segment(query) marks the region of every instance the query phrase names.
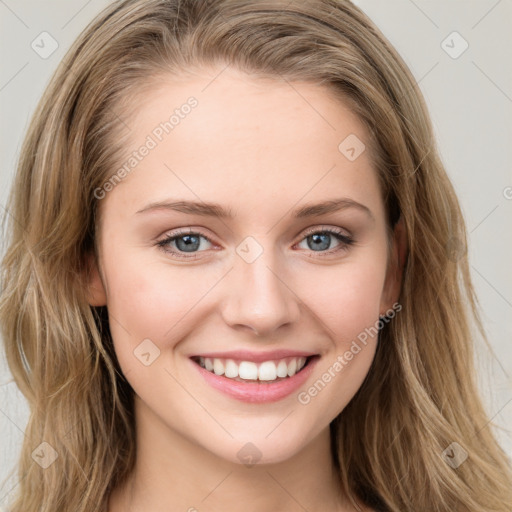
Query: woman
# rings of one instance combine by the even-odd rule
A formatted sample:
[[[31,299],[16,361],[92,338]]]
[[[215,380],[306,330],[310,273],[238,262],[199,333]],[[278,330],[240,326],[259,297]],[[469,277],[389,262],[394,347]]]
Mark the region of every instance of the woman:
[[[61,63],[33,119],[22,152],[9,207],[12,216],[10,244],[3,262],[3,287],[0,318],[9,366],[32,408],[19,468],[21,483],[12,511],[230,510],[242,507],[247,510],[507,511],[512,500],[510,464],[492,434],[477,389],[472,361],[471,320],[480,326],[465,250],[465,227],[456,196],[437,153],[428,114],[410,71],[384,37],[359,9],[345,1],[195,1],[131,0],[112,3],[82,34]]]

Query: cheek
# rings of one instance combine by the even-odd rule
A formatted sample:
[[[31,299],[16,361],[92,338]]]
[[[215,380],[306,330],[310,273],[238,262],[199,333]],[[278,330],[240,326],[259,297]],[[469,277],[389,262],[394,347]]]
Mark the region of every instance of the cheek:
[[[301,390],[297,398],[299,403],[314,417],[314,411],[319,411],[329,422],[342,411],[358,391],[368,373],[374,357],[378,339],[378,331],[377,327],[380,299],[384,277],[383,267],[376,263],[372,266],[347,266],[328,278],[321,280],[310,295],[308,304],[315,307],[314,313],[322,322],[331,342],[327,352],[318,367],[316,380],[307,387]]]
[[[315,286],[302,289],[303,296],[308,297],[307,304],[321,321],[331,342],[328,352],[318,368],[319,379],[310,388],[302,390],[303,394],[299,396],[299,403],[306,405],[313,402],[318,409],[324,411],[327,417],[334,417],[345,407],[355,394],[365,379],[374,357],[378,339],[378,325],[380,302],[385,275],[386,259],[380,256],[382,252],[380,246],[378,250],[359,253],[359,258],[347,261],[337,267],[331,267],[323,273],[315,272]]]
[[[363,330],[378,321],[381,298],[385,276],[385,262],[375,259],[366,261],[359,259],[334,267],[326,268],[320,273],[317,269],[312,275],[314,286],[307,279],[301,280],[303,288],[300,296],[306,298],[305,302],[323,322],[328,328],[336,343],[343,343],[352,340]]]
[[[106,263],[105,271],[108,276],[108,307],[112,335],[117,356],[122,367],[129,370],[133,365],[138,366],[138,362],[134,357],[134,352],[143,341],[150,340],[161,351],[170,348],[184,335],[191,309],[208,290],[207,285],[196,278],[190,279],[185,269],[175,269],[171,272],[161,262],[157,263],[142,259],[128,252],[118,257],[110,257],[110,264]]]

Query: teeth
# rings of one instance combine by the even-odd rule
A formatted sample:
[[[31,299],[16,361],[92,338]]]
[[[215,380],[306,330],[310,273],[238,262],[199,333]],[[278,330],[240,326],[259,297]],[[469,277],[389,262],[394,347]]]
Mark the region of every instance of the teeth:
[[[259,368],[258,375],[259,380],[263,380],[268,381],[275,380],[277,376],[277,369],[275,363],[271,361],[269,361],[261,364]]]
[[[213,370],[216,375],[222,375],[225,373],[224,364],[220,359],[214,359],[213,362]]]
[[[237,377],[239,372],[238,367],[238,365],[232,360],[228,360],[226,361],[225,370],[225,376],[229,378],[235,378]]]
[[[254,362],[244,361],[237,362],[231,359],[207,358],[199,357],[199,363],[203,368],[220,376],[224,375],[225,377],[234,379],[238,378],[247,380],[273,381],[279,378],[291,377],[303,368],[306,362],[306,357],[295,357],[283,359],[276,361],[265,361],[258,365]]]
[[[280,361],[277,367],[277,377],[283,378],[288,376],[288,367],[287,363],[283,360],[281,361]]]
[[[296,359],[292,359],[288,364],[288,366],[287,370],[288,376],[292,376],[296,373],[297,367],[297,361]]]
[[[258,368],[256,364],[252,362],[242,361],[239,366],[238,371],[240,378],[248,380],[256,380],[258,377]]]

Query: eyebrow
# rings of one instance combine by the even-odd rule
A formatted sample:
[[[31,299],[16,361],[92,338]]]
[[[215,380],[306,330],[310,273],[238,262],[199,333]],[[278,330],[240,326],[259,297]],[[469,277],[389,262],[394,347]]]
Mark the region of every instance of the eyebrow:
[[[183,200],[175,201],[170,200],[150,203],[137,212],[137,214],[158,210],[171,210],[194,215],[214,217],[224,219],[232,219],[234,216],[231,209],[226,209],[218,203],[207,202],[187,201]],[[373,220],[375,220],[374,216],[368,207],[349,198],[338,198],[318,203],[303,206],[293,211],[292,216],[296,218],[306,218],[319,216],[338,211],[342,211],[348,209],[356,209],[363,212]]]

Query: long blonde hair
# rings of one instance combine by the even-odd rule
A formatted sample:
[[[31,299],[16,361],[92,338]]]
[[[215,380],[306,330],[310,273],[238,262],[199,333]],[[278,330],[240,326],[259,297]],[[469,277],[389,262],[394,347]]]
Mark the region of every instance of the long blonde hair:
[[[3,261],[0,319],[8,364],[31,409],[18,468],[19,488],[11,512],[105,512],[109,492],[127,477],[135,461],[133,392],[120,370],[112,347],[106,307],[91,307],[86,301],[87,254],[95,254],[98,202],[93,193],[116,170],[127,132],[122,117],[136,107],[135,97],[157,80],[201,66],[231,65],[254,76],[309,82],[325,86],[342,97],[370,130],[373,161],[380,180],[391,229],[401,215],[406,228],[409,250],[402,283],[401,312],[381,329],[374,362],[361,388],[331,426],[333,459],[343,491],[380,511],[440,512],[444,511],[511,512],[512,480],[510,462],[495,439],[478,391],[473,359],[475,332],[486,341],[468,268],[465,225],[454,190],[440,161],[425,103],[410,70],[375,25],[355,6],[344,0],[128,0],[114,2],[85,29],[60,64],[36,110],[23,145],[8,207],[8,247]],[[44,440],[59,457],[44,470],[34,462],[31,453]],[[442,453],[455,442],[469,455],[457,468],[447,463]]]

